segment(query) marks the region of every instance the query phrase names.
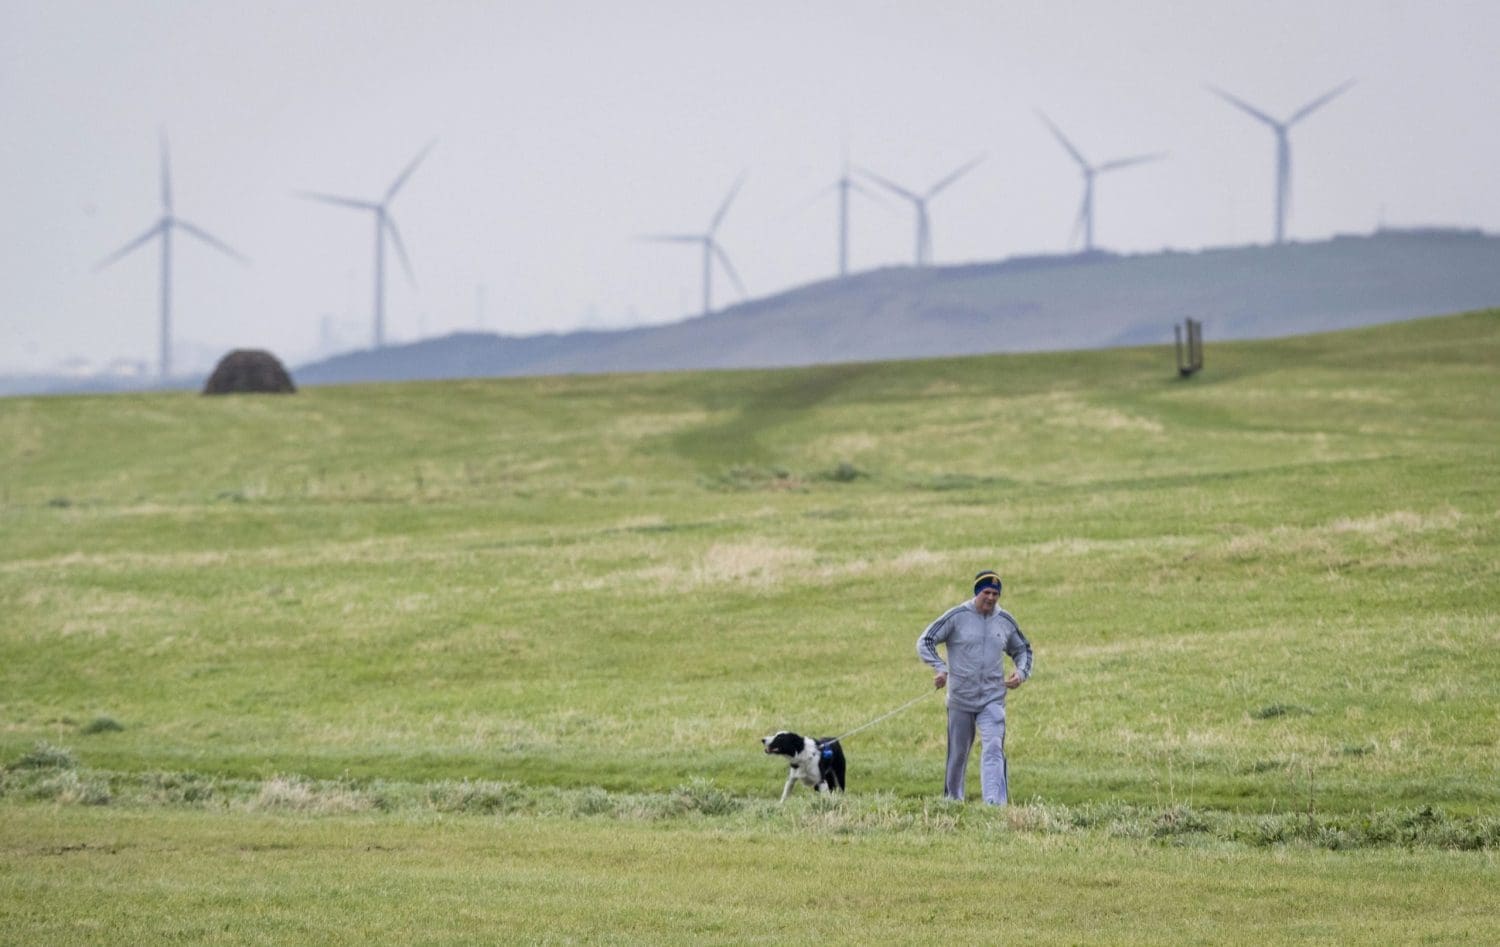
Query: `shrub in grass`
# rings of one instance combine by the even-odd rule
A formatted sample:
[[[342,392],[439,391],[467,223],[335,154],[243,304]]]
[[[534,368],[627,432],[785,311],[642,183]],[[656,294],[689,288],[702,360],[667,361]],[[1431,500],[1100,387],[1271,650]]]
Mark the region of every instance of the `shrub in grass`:
[[[1440,809],[1425,805],[1421,809],[1389,810],[1374,813],[1359,822],[1357,830],[1360,840],[1367,844],[1394,844],[1406,847],[1425,845],[1448,849],[1471,850],[1493,849],[1500,845],[1500,819],[1485,817],[1470,819],[1455,819]]]
[[[1260,720],[1273,719],[1285,716],[1302,715],[1308,715],[1312,713],[1311,709],[1300,705],[1275,703],[1251,712],[1252,718]]]
[[[87,735],[124,731],[124,726],[110,716],[98,716],[80,728],[80,732]]]
[[[369,811],[377,806],[367,794],[342,784],[315,782],[299,776],[276,776],[264,783],[259,793],[251,803],[251,808],[261,810],[286,810],[319,814],[337,814]]]
[[[592,816],[609,814],[614,811],[614,804],[608,792],[599,787],[589,787],[578,794],[572,801],[572,810],[575,815]]]
[[[1138,821],[1139,816],[1134,807],[1119,803],[1102,803],[1096,802],[1070,807],[1057,807],[1066,813],[1067,821],[1073,827],[1083,829],[1107,828],[1118,823]]]
[[[1345,850],[1355,847],[1358,841],[1340,828],[1325,825],[1318,828],[1316,835],[1316,842],[1320,847],[1333,851]]]
[[[144,774],[141,778],[143,793],[147,801],[159,804],[175,804],[198,805],[213,800],[216,795],[216,786],[213,778],[190,772],[156,772]]]
[[[96,774],[81,774],[75,769],[58,769],[56,770],[35,772],[32,779],[20,789],[19,795],[32,800],[57,802],[61,804],[106,805],[112,801],[112,794],[107,780]]]
[[[459,782],[441,782],[429,788],[427,795],[427,804],[439,812],[487,814],[518,812],[526,806],[525,794],[517,783],[465,779]]]
[[[1211,825],[1206,815],[1188,806],[1179,804],[1170,807],[1157,814],[1153,822],[1152,836],[1159,838],[1209,832]]]
[[[33,748],[11,765],[12,769],[74,769],[77,765],[77,761],[71,749],[56,746],[45,741],[38,741]]]
[[[834,467],[822,474],[821,479],[837,483],[849,483],[870,476],[850,462],[840,462]]]
[[[1034,805],[1032,806],[1011,806],[1006,809],[1007,823],[1012,830],[1042,834],[1054,834],[1069,831],[1069,814],[1056,807]]]
[[[718,787],[710,780],[699,777],[686,784],[678,786],[673,794],[683,812],[690,812],[713,816],[727,815],[738,811],[742,806],[741,800]]]

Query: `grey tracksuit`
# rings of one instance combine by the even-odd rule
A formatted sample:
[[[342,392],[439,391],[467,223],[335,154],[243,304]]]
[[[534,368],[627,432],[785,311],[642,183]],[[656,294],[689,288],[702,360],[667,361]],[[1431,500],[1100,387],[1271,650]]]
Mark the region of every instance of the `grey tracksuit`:
[[[981,734],[981,786],[986,803],[1002,804],[1008,801],[1008,776],[1004,750],[1005,710],[1004,655],[1009,653],[1021,678],[1029,678],[1032,668],[1032,648],[1011,614],[999,607],[988,617],[979,614],[972,600],[949,609],[925,630],[916,643],[918,656],[937,671],[947,673],[948,737],[945,795],[954,799],[963,799],[966,765],[977,725]],[[937,653],[937,644],[945,644],[947,662]]]

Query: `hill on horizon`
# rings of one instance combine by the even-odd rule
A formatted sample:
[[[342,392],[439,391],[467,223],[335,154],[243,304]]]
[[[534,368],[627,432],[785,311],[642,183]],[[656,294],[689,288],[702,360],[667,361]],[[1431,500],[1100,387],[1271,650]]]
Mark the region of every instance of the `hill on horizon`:
[[[515,336],[468,332],[376,350],[352,352],[295,369],[299,385],[498,376],[774,367],[987,353],[1082,349],[1173,342],[1173,326],[1190,317],[1202,322],[1207,342],[1288,336],[1472,310],[1500,304],[1500,238],[1474,230],[1383,230],[1368,236],[1339,236],[1326,241],[1125,256],[1102,252],[939,267],[891,267],[828,280],[670,324],[625,329]]]
[[[1238,339],[1276,338],[1477,310],[1500,305],[1500,237],[1471,228],[1393,229],[1310,242],[1123,255],[1102,251],[922,268],[895,266],[829,279],[672,323],[629,328],[513,336],[467,331],[389,347],[349,352],[292,369],[297,385],[485,377],[784,367],[994,353],[1072,350],[1173,343],[1173,327],[1189,317],[1202,323],[1206,344]],[[24,375],[0,376],[0,396],[201,388],[207,373],[160,380],[147,377]]]

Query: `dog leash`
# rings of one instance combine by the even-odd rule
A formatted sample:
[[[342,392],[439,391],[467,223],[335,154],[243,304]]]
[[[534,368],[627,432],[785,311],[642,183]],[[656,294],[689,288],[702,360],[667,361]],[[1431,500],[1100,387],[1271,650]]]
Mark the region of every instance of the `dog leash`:
[[[828,740],[817,742],[820,749],[829,746],[866,729],[895,715],[923,700],[931,694],[938,692],[935,688],[913,699],[891,711],[837,737]]]

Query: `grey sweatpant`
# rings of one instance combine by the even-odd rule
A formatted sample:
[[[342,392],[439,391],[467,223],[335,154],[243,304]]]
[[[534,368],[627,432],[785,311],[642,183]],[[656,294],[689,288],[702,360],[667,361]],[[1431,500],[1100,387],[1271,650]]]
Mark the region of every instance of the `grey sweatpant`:
[[[944,792],[946,799],[964,800],[966,768],[977,726],[981,744],[981,789],[984,802],[993,805],[1008,804],[1008,769],[1004,752],[1005,706],[1003,701],[993,701],[977,711],[969,711],[948,707],[946,774]]]

